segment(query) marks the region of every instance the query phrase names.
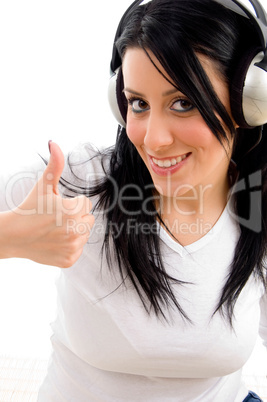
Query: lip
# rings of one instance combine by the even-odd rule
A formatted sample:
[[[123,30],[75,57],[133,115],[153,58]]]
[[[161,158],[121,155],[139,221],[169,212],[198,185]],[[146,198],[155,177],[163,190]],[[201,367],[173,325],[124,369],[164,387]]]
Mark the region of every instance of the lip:
[[[176,165],[168,167],[161,167],[154,163],[153,158],[159,160],[163,160],[161,161],[175,159],[178,157],[161,158],[155,157],[148,155],[150,163],[152,169],[157,175],[162,176],[166,176],[171,175],[178,171],[188,160],[191,154],[191,152],[189,153],[178,156],[181,156],[186,155],[186,158],[176,164]]]

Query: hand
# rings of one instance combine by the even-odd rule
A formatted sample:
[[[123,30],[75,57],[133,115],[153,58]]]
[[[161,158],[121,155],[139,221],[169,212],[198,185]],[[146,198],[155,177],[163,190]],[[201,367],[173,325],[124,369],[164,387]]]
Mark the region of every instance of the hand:
[[[13,211],[13,229],[11,226],[12,257],[27,258],[42,264],[57,266],[63,268],[71,267],[78,260],[89,237],[90,231],[94,223],[94,216],[90,215],[91,203],[89,199],[84,196],[80,196],[73,198],[62,198],[59,193],[58,188],[59,181],[64,167],[64,156],[59,146],[55,143],[50,143],[50,150],[51,154],[49,162],[42,176],[22,204]]]

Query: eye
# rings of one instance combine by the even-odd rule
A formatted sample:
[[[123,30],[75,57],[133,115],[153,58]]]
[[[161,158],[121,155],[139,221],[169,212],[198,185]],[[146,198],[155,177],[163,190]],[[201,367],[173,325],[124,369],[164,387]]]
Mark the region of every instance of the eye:
[[[186,99],[179,99],[175,101],[172,105],[171,110],[173,110],[179,112],[187,112],[193,109],[194,107],[194,105],[189,101],[191,100],[184,98]]]
[[[148,103],[141,99],[134,98],[130,98],[129,100],[128,98],[128,102],[131,107],[132,111],[135,113],[141,113],[145,111],[149,110],[149,108]]]

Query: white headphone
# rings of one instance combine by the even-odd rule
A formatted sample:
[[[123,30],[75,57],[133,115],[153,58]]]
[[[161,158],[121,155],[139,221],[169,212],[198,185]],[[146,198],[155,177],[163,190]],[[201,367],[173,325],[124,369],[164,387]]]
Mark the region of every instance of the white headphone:
[[[234,118],[236,122],[240,127],[249,128],[260,126],[267,123],[267,15],[264,9],[258,0],[249,0],[254,10],[255,14],[246,7],[241,1],[233,0],[214,0],[229,9],[250,19],[257,31],[260,39],[262,50],[256,49],[249,49],[242,59],[237,67],[233,83],[230,89],[231,109]],[[123,84],[123,80],[121,68],[121,60],[115,45],[114,45],[111,63],[111,74],[108,91],[108,97],[111,109],[116,119],[121,126],[125,128],[126,122],[126,108],[122,96]],[[138,6],[148,2],[141,0],[135,0],[126,11],[119,24],[117,29],[114,44],[123,32],[124,19],[128,16],[129,11]]]

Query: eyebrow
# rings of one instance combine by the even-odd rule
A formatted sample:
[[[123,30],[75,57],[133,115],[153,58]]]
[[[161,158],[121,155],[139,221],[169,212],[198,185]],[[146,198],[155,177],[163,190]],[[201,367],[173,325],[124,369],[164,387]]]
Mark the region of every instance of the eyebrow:
[[[123,92],[128,92],[135,95],[142,97],[145,97],[145,95],[143,94],[126,87],[123,90]],[[168,96],[178,92],[180,91],[176,88],[173,88],[173,89],[166,91],[161,94],[164,96]]]

